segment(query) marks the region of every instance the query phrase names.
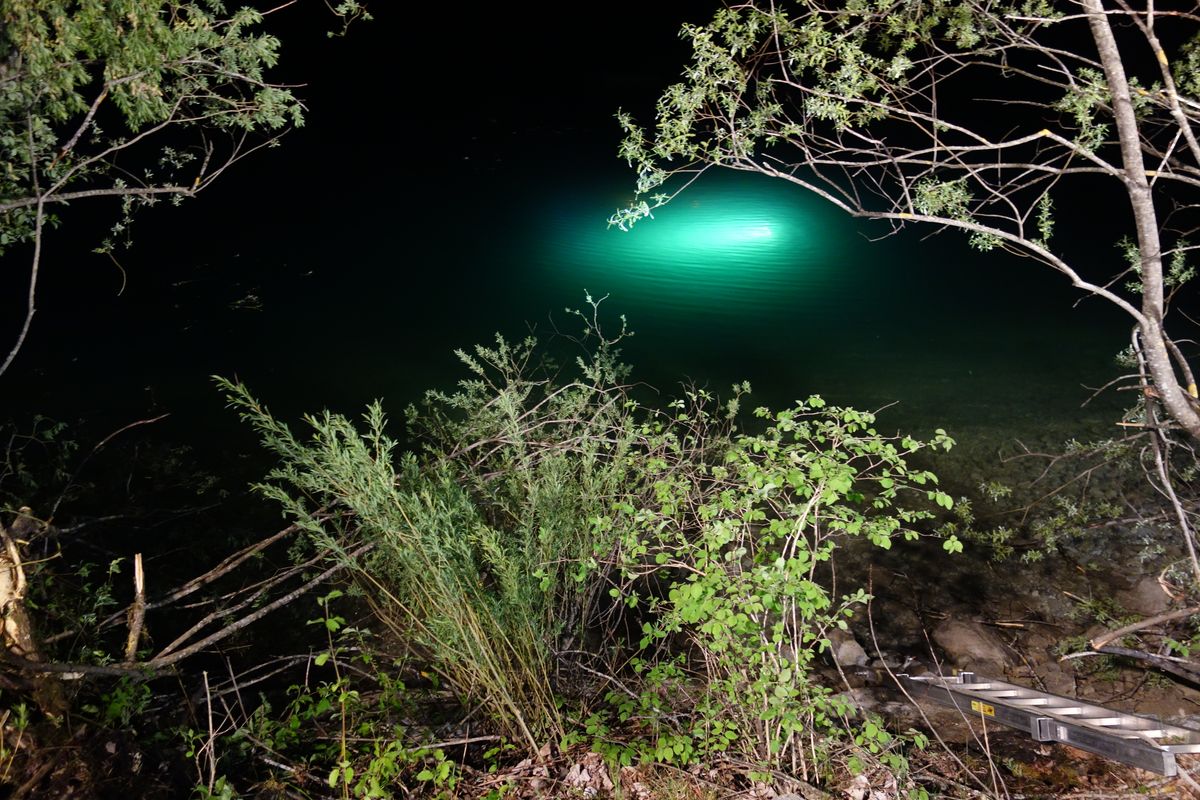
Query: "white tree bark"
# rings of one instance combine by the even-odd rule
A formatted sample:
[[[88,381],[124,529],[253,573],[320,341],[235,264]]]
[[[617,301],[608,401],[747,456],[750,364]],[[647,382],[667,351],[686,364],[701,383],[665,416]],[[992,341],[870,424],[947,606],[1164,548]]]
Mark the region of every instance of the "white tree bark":
[[[1179,384],[1163,330],[1164,302],[1163,262],[1159,221],[1143,156],[1131,91],[1119,49],[1101,0],[1082,0],[1111,94],[1111,100],[1123,161],[1123,182],[1130,201],[1141,262],[1142,312],[1139,323],[1143,353],[1158,396],[1170,417],[1194,438],[1200,439],[1200,414],[1186,391]]]

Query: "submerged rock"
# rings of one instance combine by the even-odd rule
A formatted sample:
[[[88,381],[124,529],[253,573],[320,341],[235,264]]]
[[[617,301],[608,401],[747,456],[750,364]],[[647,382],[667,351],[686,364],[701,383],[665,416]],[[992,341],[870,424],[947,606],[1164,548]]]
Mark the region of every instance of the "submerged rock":
[[[1123,607],[1134,613],[1149,616],[1153,616],[1164,612],[1171,606],[1171,597],[1167,595],[1159,581],[1150,576],[1142,576],[1130,589],[1118,593],[1116,599]]]
[[[842,667],[865,666],[869,660],[866,651],[850,632],[834,628],[829,632],[828,637],[831,645],[830,654],[835,664]]]
[[[932,638],[943,650],[948,661],[960,669],[974,671],[985,677],[1003,677],[1008,658],[1007,650],[999,636],[987,627],[977,622],[948,619],[937,626],[932,633]]]

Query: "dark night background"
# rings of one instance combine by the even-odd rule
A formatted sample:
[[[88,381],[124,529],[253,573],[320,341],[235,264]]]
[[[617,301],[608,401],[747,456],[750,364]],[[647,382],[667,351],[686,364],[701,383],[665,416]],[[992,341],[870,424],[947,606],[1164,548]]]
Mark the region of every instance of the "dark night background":
[[[878,431],[927,438],[942,427],[960,442],[951,454],[921,452],[948,494],[981,496],[981,481],[1028,481],[1043,463],[999,461],[1022,441],[1036,451],[1059,452],[1065,442],[1113,436],[1129,395],[1110,391],[1084,406],[1091,392],[1120,373],[1113,356],[1128,344],[1130,321],[1107,303],[1081,295],[1048,268],[1004,253],[974,253],[963,236],[918,228],[890,238],[794,187],[756,175],[713,172],[628,234],[606,227],[607,216],[631,199],[635,175],[618,157],[620,107],[651,125],[656,99],[680,74],[691,50],[677,35],[682,22],[705,22],[721,0],[656,0],[650,4],[500,3],[455,5],[365,0],[375,20],[354,25],[344,39],[325,35],[336,24],[322,2],[303,0],[266,20],[283,42],[276,82],[300,85],[308,122],[275,148],[256,153],[179,209],[163,204],[140,214],[119,264],[92,252],[119,214],[118,203],[78,203],[47,237],[36,316],[29,339],[3,381],[8,432],[28,430],[40,414],[68,424],[61,438],[79,443],[62,471],[25,502],[56,524],[69,556],[49,591],[91,584],[73,566],[145,555],[148,595],[157,598],[240,547],[280,528],[279,507],[248,489],[270,469],[271,457],[223,399],[211,376],[240,379],[283,422],[326,409],[354,417],[379,397],[400,440],[404,407],[430,388],[448,389],[467,374],[452,351],[533,330],[562,349],[581,326],[564,311],[598,296],[610,327],[623,313],[636,333],[623,347],[643,400],[660,391],[659,407],[690,381],[722,393],[744,379],[755,387],[750,403],[781,407],[811,395],[881,413]],[[894,599],[911,588],[922,610],[892,619],[984,619],[1035,585],[1045,598],[1092,579],[1093,564],[1130,566],[1116,545],[1078,547],[1061,565],[1062,583],[1034,565],[948,566],[936,541],[888,562],[876,554],[837,574],[879,563]],[[315,609],[310,596],[221,644],[208,668],[237,691],[274,692],[278,711],[299,722],[304,694],[283,669],[234,672],[259,654],[303,652]],[[1115,245],[1128,215],[1122,198],[1089,193],[1077,207],[1065,197],[1055,245],[1093,276],[1110,276],[1123,266]],[[0,293],[0,342],[7,351],[23,316],[28,259],[14,251],[3,258],[7,291]],[[382,657],[372,662],[390,673],[378,708],[387,709],[393,684],[426,709],[409,662]],[[193,607],[156,608],[151,604],[156,648],[190,620]],[[457,722],[440,689],[428,704],[439,743]],[[124,763],[124,741],[105,733],[97,762]],[[257,571],[288,565],[281,543],[246,565]],[[317,710],[299,731],[333,753]],[[422,723],[385,709],[395,731]],[[463,742],[482,742],[469,713]],[[180,699],[162,691],[154,700],[176,711]],[[153,425],[122,427],[167,413]]]
[[[676,34],[682,21],[704,21],[712,4],[675,1],[630,13],[533,3],[465,10],[377,3],[374,22],[356,25],[346,39],[328,39],[320,7],[293,8],[269,23],[285,42],[277,80],[303,83],[309,123],[272,150],[255,155],[183,209],[157,208],[138,219],[133,249],[119,256],[128,284],[107,258],[88,254],[115,208],[79,205],[49,240],[39,316],[11,375],[21,390],[13,411],[87,420],[97,436],[139,417],[171,411],[161,433],[198,446],[254,447],[207,377],[213,373],[240,378],[285,418],[326,407],[351,413],[381,396],[394,416],[423,390],[461,377],[451,349],[556,321],[573,330],[561,310],[582,304],[584,290],[611,295],[604,308],[627,315],[638,334],[626,350],[638,377],[668,391],[687,378],[724,390],[734,380],[749,379],[760,399],[777,405],[816,392],[840,402],[874,408],[899,400],[886,419],[921,434],[941,425],[959,436],[977,430],[1008,436],[1049,429],[1062,439],[1088,426],[1112,426],[1113,403],[1078,408],[1087,391],[1112,374],[1111,357],[1127,340],[1125,321],[1098,301],[1083,300],[1048,269],[1002,255],[981,256],[952,234],[925,240],[926,230],[872,244],[872,231],[793,189],[751,176],[715,176],[647,224],[714,224],[743,206],[794,227],[795,250],[773,251],[770,269],[758,273],[753,249],[727,264],[628,261],[629,234],[605,230],[605,217],[631,193],[632,175],[615,156],[621,134],[613,115],[622,106],[649,122],[659,90],[675,80],[690,52]],[[1108,259],[1116,254],[1107,240],[1077,243]],[[10,276],[24,267],[10,258]]]

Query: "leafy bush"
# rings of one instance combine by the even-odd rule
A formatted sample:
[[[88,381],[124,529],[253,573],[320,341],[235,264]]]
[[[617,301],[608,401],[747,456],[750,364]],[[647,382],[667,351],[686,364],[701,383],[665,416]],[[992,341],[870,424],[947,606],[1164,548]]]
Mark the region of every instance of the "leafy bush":
[[[783,768],[808,777],[823,771],[822,742],[853,743],[855,733],[839,726],[847,711],[814,676],[814,660],[866,595],[860,588],[837,596],[829,569],[836,549],[846,538],[860,538],[880,547],[918,535],[916,525],[952,503],[929,472],[908,467],[908,456],[930,446],[947,449],[954,443],[940,430],[930,443],[878,435],[872,414],[829,406],[816,396],[778,413],[758,408],[745,432],[738,425],[745,384],[723,405],[702,389],[657,410],[634,399],[616,348],[626,331],[611,339],[599,332],[598,303],[589,300],[580,355],[570,369],[560,368],[530,339],[457,353],[472,375],[452,393],[432,392],[408,414],[409,433],[419,446],[398,456],[379,403],[368,408],[361,433],[348,418],[329,413],[304,418],[313,432],[304,441],[275,419],[241,385],[221,381],[232,402],[282,460],[261,489],[306,527],[312,543],[345,562],[382,623],[431,665],[467,708],[482,710],[498,732],[536,752],[542,742],[565,735],[569,713],[588,717],[587,699],[613,687],[609,705],[584,723],[600,750],[612,736],[634,736],[632,745],[608,752],[627,763],[635,757],[680,764],[729,750],[765,769]],[[602,682],[582,691],[570,685],[571,665]]]
[[[910,438],[892,439],[876,433],[872,414],[827,405],[816,395],[778,414],[759,408],[754,415],[766,424],[760,433],[739,432],[706,409],[712,398],[693,392],[690,404],[678,403],[665,436],[678,446],[659,449],[671,455],[643,465],[654,492],[642,505],[622,504],[608,524],[623,532],[620,564],[626,582],[612,593],[647,611],[637,668],[650,679],[641,697],[612,696],[624,720],[640,721],[651,736],[647,753],[661,760],[687,760],[693,755],[731,750],[758,764],[809,776],[822,765],[806,763],[819,737],[834,731],[848,712],[813,676],[814,656],[829,645],[827,634],[832,627],[845,628],[854,606],[869,599],[861,588],[835,597],[831,566],[835,550],[846,537],[860,537],[887,549],[895,537],[916,538],[915,524],[931,516],[930,505],[951,506],[930,472],[910,469],[904,458],[928,445]],[[721,441],[719,460],[694,460],[690,444],[699,439]],[[940,430],[931,444],[948,449],[953,442]],[[697,671],[704,679],[689,687],[684,676]],[[682,664],[675,654],[690,654]]]

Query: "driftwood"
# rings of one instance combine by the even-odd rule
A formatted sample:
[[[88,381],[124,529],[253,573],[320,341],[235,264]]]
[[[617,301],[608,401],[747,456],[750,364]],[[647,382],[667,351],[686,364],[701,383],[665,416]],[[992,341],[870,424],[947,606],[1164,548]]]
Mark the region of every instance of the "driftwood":
[[[1172,675],[1194,686],[1200,686],[1200,664],[1176,657],[1158,655],[1134,649],[1111,646],[1098,648],[1095,653],[1126,657],[1145,663],[1155,668]]]
[[[1089,643],[1093,650],[1099,651],[1111,642],[1124,636],[1161,623],[1194,615],[1200,612],[1200,606],[1191,606],[1186,608],[1157,615],[1122,627],[1093,638]]]
[[[1146,652],[1146,651],[1112,645],[1111,643],[1125,636],[1159,624],[1191,616],[1200,613],[1200,605],[1185,608],[1163,613],[1126,625],[1093,638],[1089,643],[1090,651],[1077,652],[1062,656],[1060,660],[1068,660],[1100,655],[1108,655],[1129,658],[1174,676],[1179,679],[1194,686],[1200,686],[1200,663],[1182,658]]]
[[[180,636],[147,659],[137,660],[137,651],[143,637],[148,612],[167,608],[231,573],[270,546],[287,539],[300,528],[291,525],[232,554],[211,569],[153,601],[147,601],[145,575],[140,553],[134,558],[134,596],[131,605],[100,623],[101,630],[125,620],[128,629],[122,663],[103,665],[49,662],[39,648],[23,599],[27,584],[21,554],[22,540],[0,524],[0,608],[4,615],[3,645],[0,649],[0,661],[56,689],[61,699],[61,680],[98,676],[148,679],[173,670],[180,661],[206,650],[296,600],[336,575],[372,548],[365,544],[349,549],[340,559],[313,576],[311,572],[330,556],[323,552],[302,563],[285,568],[268,577],[209,601],[213,608],[188,627]],[[20,519],[27,519],[35,528],[39,524],[28,509],[23,509]],[[286,584],[301,579],[300,585],[285,590]],[[230,621],[239,612],[245,615]]]
[[[13,522],[7,526],[0,522],[0,622],[3,626],[0,641],[3,652],[35,664],[44,661],[32,619],[27,609],[25,599],[28,586],[21,552],[25,538],[41,526],[28,507],[22,507]],[[60,718],[69,708],[59,681],[47,679],[43,673],[30,675],[34,699],[41,710],[50,717]]]

